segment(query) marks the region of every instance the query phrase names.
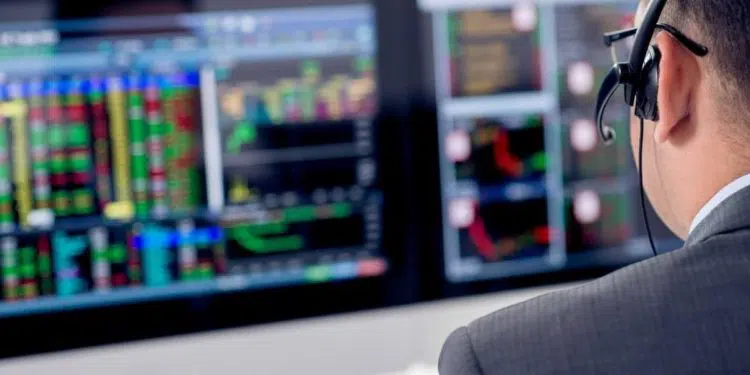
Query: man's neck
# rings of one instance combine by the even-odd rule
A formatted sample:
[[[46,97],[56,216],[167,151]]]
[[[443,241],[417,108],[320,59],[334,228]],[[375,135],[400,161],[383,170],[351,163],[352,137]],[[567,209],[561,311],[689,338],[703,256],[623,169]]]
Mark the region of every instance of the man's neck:
[[[688,233],[692,233],[694,229],[720,205],[727,199],[736,193],[750,185],[750,174],[747,174],[734,180],[719,190],[706,202],[698,212],[693,219]]]
[[[695,183],[691,188],[692,193],[688,196],[694,198],[685,207],[687,208],[684,222],[685,226],[684,238],[714,209],[724,200],[738,190],[750,184],[750,167],[738,168],[732,168],[727,164],[719,165],[723,163],[712,163],[714,164],[712,173],[704,173],[702,177],[694,179]]]

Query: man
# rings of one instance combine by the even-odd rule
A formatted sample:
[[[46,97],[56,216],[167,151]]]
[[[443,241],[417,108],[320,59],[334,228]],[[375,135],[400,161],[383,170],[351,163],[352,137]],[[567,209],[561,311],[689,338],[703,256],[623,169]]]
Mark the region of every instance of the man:
[[[696,57],[667,32],[659,32],[653,37],[661,52],[658,104],[661,116],[658,122],[646,122],[643,163],[645,189],[658,214],[673,232],[685,240],[684,248],[644,261],[582,286],[540,297],[491,314],[455,331],[446,342],[440,358],[441,375],[544,374],[725,374],[750,373],[750,145],[750,18],[750,0],[669,0],[659,22],[671,25],[710,49],[706,57]],[[634,120],[631,125],[634,155],[638,152],[639,124]],[[635,23],[639,23],[648,1],[641,0]]]

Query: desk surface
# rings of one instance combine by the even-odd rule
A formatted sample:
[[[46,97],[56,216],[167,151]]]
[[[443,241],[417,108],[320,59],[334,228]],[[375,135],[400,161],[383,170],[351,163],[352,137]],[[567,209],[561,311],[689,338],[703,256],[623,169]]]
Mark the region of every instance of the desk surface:
[[[276,375],[295,374],[356,375],[409,374],[407,368],[428,370],[435,365],[443,341],[453,329],[487,313],[544,293],[571,286],[566,284],[427,304],[302,320],[286,323],[152,340],[21,358],[0,362],[0,375],[33,375],[55,373],[86,375],[164,374],[187,375],[197,374],[244,375],[253,374]]]

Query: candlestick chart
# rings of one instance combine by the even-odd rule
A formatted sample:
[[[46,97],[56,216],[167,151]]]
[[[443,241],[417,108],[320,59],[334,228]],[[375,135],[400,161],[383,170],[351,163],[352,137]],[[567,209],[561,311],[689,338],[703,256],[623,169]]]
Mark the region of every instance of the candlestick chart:
[[[226,200],[231,203],[242,203],[265,194],[292,191],[308,194],[317,188],[347,187],[357,184],[357,130],[369,132],[369,121],[375,110],[375,76],[371,57],[334,57],[311,60],[294,60],[240,65],[232,67],[219,80],[218,87],[220,106],[220,130],[222,142]],[[358,129],[354,121],[364,121],[366,129]]]
[[[219,84],[222,137],[225,152],[235,154],[247,149],[297,147],[352,140],[352,136],[342,129],[332,134],[328,126],[324,132],[312,125],[325,125],[339,121],[371,116],[375,109],[375,80],[373,63],[370,57],[311,59],[241,65],[233,67],[226,72]],[[332,136],[331,140],[324,139],[325,135]]]
[[[468,160],[455,162],[456,174],[458,179],[472,179],[481,184],[498,184],[518,180],[538,179],[543,178],[546,172],[547,154],[545,150],[544,121],[542,116],[531,116],[495,118],[480,118],[467,121],[459,126],[460,129],[469,129],[468,133],[471,140],[471,152]]]
[[[462,253],[463,257],[478,257],[485,262],[496,262],[535,257],[543,257],[548,253],[551,237],[553,233],[548,223],[547,212],[547,203],[545,199],[520,202],[510,202],[475,205],[472,223],[460,231]]]
[[[199,164],[200,127],[196,117],[197,76],[186,73],[168,76],[125,75],[106,77],[51,77],[0,85],[0,173],[3,177],[0,201],[0,227],[9,230],[51,225],[56,221],[85,217],[126,219],[191,212],[201,205],[202,191]]]

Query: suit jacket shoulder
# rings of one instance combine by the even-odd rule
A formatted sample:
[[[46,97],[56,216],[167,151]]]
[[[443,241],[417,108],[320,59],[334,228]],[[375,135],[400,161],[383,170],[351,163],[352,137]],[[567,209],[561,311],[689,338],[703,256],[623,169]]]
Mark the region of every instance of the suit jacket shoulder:
[[[750,356],[743,354],[750,350],[750,231],[740,230],[707,238],[676,251],[625,268],[582,286],[542,296],[483,317],[455,331],[447,340],[440,358],[440,370],[442,375],[541,374],[684,374],[729,373],[733,370],[750,370]]]

